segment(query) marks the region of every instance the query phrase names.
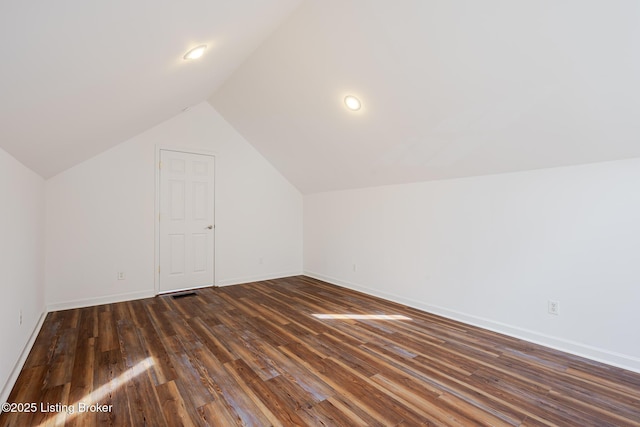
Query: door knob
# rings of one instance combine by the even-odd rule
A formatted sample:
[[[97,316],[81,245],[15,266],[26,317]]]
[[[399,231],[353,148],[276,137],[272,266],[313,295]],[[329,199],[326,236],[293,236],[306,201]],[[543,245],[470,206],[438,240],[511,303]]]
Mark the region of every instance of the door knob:
[[[214,226],[212,225],[208,225],[210,226],[205,227],[210,230],[214,228]]]

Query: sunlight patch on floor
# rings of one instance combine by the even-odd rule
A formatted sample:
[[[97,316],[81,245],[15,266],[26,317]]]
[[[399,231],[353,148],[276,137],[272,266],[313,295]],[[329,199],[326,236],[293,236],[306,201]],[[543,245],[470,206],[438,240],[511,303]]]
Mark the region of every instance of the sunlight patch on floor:
[[[311,315],[319,319],[344,319],[367,320],[412,320],[411,318],[403,315],[396,315],[374,314],[324,314],[316,313]]]
[[[108,395],[114,392],[122,386],[129,382],[155,365],[155,359],[151,356],[141,361],[118,376],[82,398],[72,405],[61,405],[63,407],[53,419],[47,419],[38,425],[38,427],[51,426],[49,425],[62,426],[77,416],[87,412],[81,412],[81,406],[87,407],[98,404],[104,405],[103,399]]]

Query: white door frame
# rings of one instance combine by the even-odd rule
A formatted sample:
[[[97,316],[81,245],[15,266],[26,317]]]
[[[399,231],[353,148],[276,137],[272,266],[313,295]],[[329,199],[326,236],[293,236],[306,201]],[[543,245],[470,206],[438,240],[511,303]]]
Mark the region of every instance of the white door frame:
[[[160,176],[160,157],[161,151],[168,151],[213,156],[215,164],[214,171],[214,228],[215,226],[215,201],[216,185],[217,181],[216,176],[218,153],[210,150],[199,148],[185,148],[173,146],[156,145],[154,162],[155,176],[155,198],[154,221],[155,234],[154,255],[154,295],[160,295],[160,276],[159,272],[160,264]],[[215,252],[216,244],[216,237],[217,233],[214,232],[214,250],[213,254],[214,272],[214,286],[216,283],[216,273],[217,269]]]

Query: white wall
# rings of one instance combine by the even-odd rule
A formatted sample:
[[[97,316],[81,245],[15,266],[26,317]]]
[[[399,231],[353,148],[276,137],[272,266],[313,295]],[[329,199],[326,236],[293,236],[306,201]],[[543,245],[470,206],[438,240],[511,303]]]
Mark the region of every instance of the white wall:
[[[38,325],[44,310],[44,180],[16,160],[0,148],[0,283],[2,295],[0,299],[0,343],[0,383],[3,387],[0,402],[5,402],[26,355],[22,353]],[[22,313],[22,324],[20,324],[20,309]]]
[[[488,176],[315,194],[304,197],[304,269],[307,274],[339,284],[382,296],[433,312],[635,370],[640,372],[640,174],[640,159]],[[560,301],[560,315],[547,314],[548,299]]]
[[[57,309],[154,295],[155,189],[155,145],[213,150],[216,154],[216,284],[224,285],[301,273],[302,267],[302,195],[287,181],[209,105],[205,102],[111,149],[46,181],[46,300],[48,307]],[[121,282],[116,279],[117,270],[125,272],[127,278]]]

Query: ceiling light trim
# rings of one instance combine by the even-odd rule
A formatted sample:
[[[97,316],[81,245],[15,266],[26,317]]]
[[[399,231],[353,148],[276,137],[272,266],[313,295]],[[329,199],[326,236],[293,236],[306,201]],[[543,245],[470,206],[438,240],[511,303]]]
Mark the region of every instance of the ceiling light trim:
[[[361,109],[362,105],[360,99],[352,95],[349,95],[344,98],[344,103],[347,108],[352,111],[357,111]]]
[[[193,48],[186,52],[184,56],[183,57],[184,60],[192,60],[197,59],[203,56],[205,50],[206,50],[207,46],[206,44],[202,44]]]

